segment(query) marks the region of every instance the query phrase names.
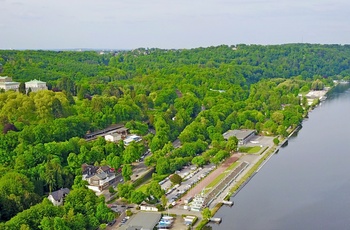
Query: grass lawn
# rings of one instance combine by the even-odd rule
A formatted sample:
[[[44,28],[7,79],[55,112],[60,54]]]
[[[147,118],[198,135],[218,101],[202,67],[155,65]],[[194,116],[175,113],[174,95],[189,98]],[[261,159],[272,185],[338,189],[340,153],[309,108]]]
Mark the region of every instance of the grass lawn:
[[[241,152],[252,154],[258,153],[261,149],[261,147],[259,146],[255,146],[253,147],[242,147],[238,150]]]
[[[137,188],[136,187],[136,191],[142,191],[140,192],[146,193],[146,190],[151,181],[150,179],[149,181],[148,181]]]
[[[216,186],[224,177],[236,167],[239,163],[237,161],[233,163],[224,171],[226,172],[224,172],[214,179],[211,183],[206,186],[206,188],[212,188]],[[206,192],[205,193],[209,192],[212,189],[208,189],[204,191]]]

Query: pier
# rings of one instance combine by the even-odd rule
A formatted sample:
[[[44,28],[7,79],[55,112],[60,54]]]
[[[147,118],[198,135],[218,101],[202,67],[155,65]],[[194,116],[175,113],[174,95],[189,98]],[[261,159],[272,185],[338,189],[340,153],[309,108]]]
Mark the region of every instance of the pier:
[[[209,220],[210,222],[214,222],[218,224],[220,224],[222,222],[222,218],[210,218]]]
[[[233,206],[234,202],[232,201],[227,201],[223,200],[221,203],[225,205],[232,206]]]

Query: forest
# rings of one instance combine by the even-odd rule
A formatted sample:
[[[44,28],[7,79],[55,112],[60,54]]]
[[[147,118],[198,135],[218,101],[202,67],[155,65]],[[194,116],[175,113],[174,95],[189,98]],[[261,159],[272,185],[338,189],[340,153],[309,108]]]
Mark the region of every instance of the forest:
[[[209,163],[218,164],[237,148],[235,140],[225,141],[222,134],[231,129],[255,129],[259,134],[286,136],[291,128],[296,127],[308,113],[309,106],[304,95],[311,90],[334,85],[333,80],[350,79],[350,45],[293,44],[264,46],[239,44],[204,48],[173,50],[140,48],[128,51],[86,52],[68,51],[0,50],[0,76],[8,76],[18,83],[36,79],[47,82],[48,90],[30,93],[10,91],[0,92],[0,229],[93,229],[114,219],[114,213],[106,206],[105,201],[86,188],[81,176],[81,165],[85,163],[96,165],[108,165],[116,169],[121,168],[125,181],[129,181],[132,164],[149,148],[153,154],[145,159],[147,166],[155,168],[152,181],[159,181],[190,163],[200,166]],[[84,137],[87,133],[105,128],[113,124],[124,124],[131,132],[142,136],[142,141],[125,146],[122,141],[118,143],[108,142],[101,137],[89,142]],[[133,203],[139,203],[149,195],[161,200],[163,194],[158,183],[151,183],[145,192],[138,191],[131,182],[118,185],[117,194]],[[62,187],[71,189],[63,206],[53,206],[47,198],[48,194]],[[178,138],[182,146],[175,149],[171,143]]]

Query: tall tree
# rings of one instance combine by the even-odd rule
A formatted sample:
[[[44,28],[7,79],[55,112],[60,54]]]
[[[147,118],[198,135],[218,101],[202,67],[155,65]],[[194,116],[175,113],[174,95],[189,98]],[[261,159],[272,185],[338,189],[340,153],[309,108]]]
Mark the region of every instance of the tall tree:
[[[25,83],[23,82],[22,81],[19,85],[18,91],[23,94],[27,94],[26,93]]]
[[[127,181],[131,179],[132,171],[131,165],[129,164],[125,164],[127,165],[123,165],[122,171],[122,175],[125,181]]]

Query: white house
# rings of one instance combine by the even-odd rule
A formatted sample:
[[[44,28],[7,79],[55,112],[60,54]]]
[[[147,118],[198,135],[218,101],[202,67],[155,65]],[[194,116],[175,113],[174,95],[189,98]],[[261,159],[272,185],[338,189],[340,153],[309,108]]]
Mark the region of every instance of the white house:
[[[34,92],[42,90],[47,90],[46,82],[45,82],[38,80],[35,79],[28,82],[25,82],[25,87],[27,92],[31,87],[31,91]]]
[[[143,139],[139,136],[133,134],[133,135],[128,136],[126,137],[128,138],[124,139],[123,143],[124,141],[124,145],[126,145],[126,146],[130,144],[130,143],[134,141],[134,142],[138,142],[142,140]]]
[[[19,87],[19,84],[21,83],[15,82],[0,82],[0,88],[6,90],[4,91],[12,90],[17,91]]]
[[[18,82],[13,82],[11,77],[5,76],[4,77],[0,76],[0,89],[4,89],[5,91],[12,90],[17,91],[19,87],[20,83]]]
[[[69,194],[70,190],[67,188],[60,188],[62,189],[52,192],[48,197],[48,199],[56,206],[62,205],[63,203],[64,198]]]
[[[146,202],[142,202],[140,205],[140,210],[145,211],[147,211],[158,212],[158,208],[152,205],[147,204]]]
[[[117,142],[121,140],[122,139],[122,135],[118,133],[113,133],[105,135],[105,140],[108,141],[113,142]]]

